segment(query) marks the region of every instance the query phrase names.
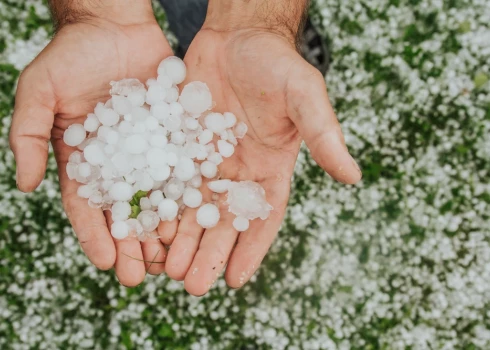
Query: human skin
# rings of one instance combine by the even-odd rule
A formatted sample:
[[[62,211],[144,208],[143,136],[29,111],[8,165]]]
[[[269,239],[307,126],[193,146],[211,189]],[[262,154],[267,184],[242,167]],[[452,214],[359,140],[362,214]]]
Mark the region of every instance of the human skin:
[[[212,91],[217,111],[231,111],[249,126],[249,132],[236,149],[235,155],[220,165],[221,176],[235,180],[255,180],[266,189],[268,201],[275,207],[267,221],[255,220],[247,231],[239,234],[232,228],[232,217],[220,197],[222,219],[217,227],[205,231],[198,226],[195,219],[195,209],[186,209],[181,221],[161,223],[158,229],[161,239],[141,243],[135,239],[113,240],[109,232],[111,219],[100,210],[88,207],[86,201],[77,196],[78,183],[68,180],[65,169],[68,158],[73,149],[64,144],[62,138],[64,130],[73,123],[81,123],[97,102],[109,99],[108,82],[134,76],[144,82],[155,74],[159,61],[173,53],[154,18],[150,1],[111,0],[107,1],[53,0],[51,4],[58,31],[53,40],[23,72],[19,81],[10,140],[17,164],[17,181],[19,189],[26,192],[34,190],[42,180],[46,166],[49,139],[51,140],[58,165],[63,204],[83,249],[93,264],[102,270],[114,267],[119,281],[125,286],[135,286],[143,281],[146,273],[158,274],[166,271],[171,278],[185,281],[185,290],[194,295],[204,295],[227,264],[226,279],[231,287],[238,288],[248,281],[259,266],[277,233],[283,218],[289,195],[290,180],[301,141],[305,140],[315,159],[333,178],[351,185],[362,177],[359,169],[347,150],[334,112],[329,102],[323,76],[296,53],[295,40],[306,5],[305,0],[246,0],[211,0],[205,25],[192,44],[185,59],[188,69],[187,81],[200,80],[206,82]],[[162,242],[173,245],[168,257]],[[203,186],[205,200],[211,200],[211,193]],[[150,264],[142,261],[164,262],[167,258],[167,264]]]
[[[51,140],[59,170],[59,178],[64,208],[85,253],[95,266],[104,270],[114,267],[119,281],[125,286],[135,286],[142,282],[149,266],[140,260],[165,261],[166,251],[161,241],[153,240],[141,243],[135,239],[114,241],[108,229],[111,223],[109,215],[105,216],[101,209],[92,209],[87,205],[87,201],[77,196],[78,183],[68,179],[65,169],[68,157],[75,150],[63,143],[63,134],[67,127],[74,123],[82,123],[97,103],[109,99],[110,81],[131,77],[145,81],[154,75],[161,60],[172,55],[172,51],[154,16],[150,1],[108,0],[102,1],[55,0],[50,2],[57,29],[54,38],[23,72],[19,81],[10,136],[10,144],[16,159],[18,188],[25,192],[33,191],[43,179],[48,155],[48,142]],[[158,274],[164,271],[164,264],[152,264],[148,272]]]
[[[206,293],[222,271],[226,269],[225,278],[230,287],[239,288],[250,279],[259,266],[276,236],[284,217],[289,196],[290,182],[301,142],[304,138],[317,163],[335,179],[346,184],[353,184],[359,181],[362,175],[356,163],[349,154],[337,119],[328,98],[324,77],[297,53],[296,38],[307,4],[305,0],[210,0],[207,17],[204,26],[193,41],[185,57],[188,72],[187,81],[205,81],[209,87],[216,105],[214,110],[220,112],[231,111],[249,127],[247,135],[239,144],[233,157],[224,161],[219,168],[222,177],[236,181],[250,180],[259,182],[266,191],[268,200],[274,209],[266,221],[254,220],[247,231],[239,233],[232,226],[234,215],[228,212],[225,195],[219,199],[221,219],[216,227],[205,230],[198,225],[195,218],[196,209],[186,209],[176,230],[166,264],[166,273],[172,278],[184,281],[185,289],[191,294],[198,296]],[[211,194],[203,184],[204,201],[211,201]]]

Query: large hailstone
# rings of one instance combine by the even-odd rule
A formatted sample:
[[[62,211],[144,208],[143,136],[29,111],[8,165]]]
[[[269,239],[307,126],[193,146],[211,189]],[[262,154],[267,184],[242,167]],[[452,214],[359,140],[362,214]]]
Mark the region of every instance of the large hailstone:
[[[188,112],[193,115],[198,115],[212,108],[212,96],[210,91],[207,85],[202,82],[196,81],[190,83],[186,85],[182,91],[180,96],[179,101],[183,108]]]
[[[253,220],[257,218],[264,220],[269,217],[270,212],[273,208],[266,200],[264,188],[257,183],[252,181],[243,181],[239,182],[233,182],[228,185],[227,203],[229,206],[229,211],[235,215],[249,220]]]

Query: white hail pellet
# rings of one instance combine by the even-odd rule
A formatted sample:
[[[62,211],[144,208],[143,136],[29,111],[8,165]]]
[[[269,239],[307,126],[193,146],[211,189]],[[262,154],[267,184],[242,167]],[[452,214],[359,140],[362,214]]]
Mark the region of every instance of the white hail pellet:
[[[216,193],[225,193],[228,189],[231,183],[231,180],[225,179],[223,180],[218,180],[209,182],[207,185],[210,190]]]
[[[164,149],[160,148],[150,148],[147,153],[146,155],[147,163],[150,168],[163,168],[166,164],[167,166],[167,153]]]
[[[192,208],[196,208],[200,206],[202,202],[202,193],[198,190],[194,188],[190,187],[188,187],[184,190],[183,197],[183,202],[187,207]]]
[[[174,220],[177,216],[179,208],[178,204],[173,200],[171,199],[165,198],[159,203],[158,208],[158,214],[161,220],[164,221],[170,221]]]
[[[155,134],[150,136],[150,145],[157,148],[162,148],[162,149],[167,145],[168,141],[166,136],[165,135]]]
[[[133,107],[130,101],[126,97],[122,96],[113,96],[112,99],[113,107],[116,113],[117,113],[122,116],[130,113]]]
[[[89,163],[85,162],[84,162],[78,165],[78,174],[83,177],[87,177],[90,176],[91,172],[91,166]]]
[[[150,232],[156,229],[157,228],[160,221],[159,216],[154,211],[148,210],[144,210],[138,215],[137,219],[141,224],[143,228],[144,232]]]
[[[195,130],[199,128],[199,122],[197,119],[190,117],[186,117],[184,121],[186,128],[190,130]]]
[[[213,133],[212,131],[208,129],[204,129],[200,135],[198,137],[199,143],[203,145],[205,145],[212,141],[213,139]]]
[[[191,114],[195,115],[200,114],[212,108],[212,96],[210,91],[207,85],[202,82],[197,81],[189,83],[185,86],[181,93],[179,100],[180,103],[185,110]]]
[[[182,145],[185,143],[186,139],[186,135],[181,131],[175,131],[177,132],[172,132],[171,137],[171,142],[177,145]]]
[[[219,134],[225,130],[225,119],[222,114],[218,113],[209,113],[204,119],[204,121],[206,128],[219,135]]]
[[[96,132],[100,125],[100,123],[98,119],[95,114],[91,113],[89,114],[88,114],[87,118],[84,123],[84,127],[87,132]]]
[[[151,115],[153,115],[157,120],[162,121],[170,115],[170,108],[168,103],[164,102],[160,102],[160,103],[152,105],[150,111]]]
[[[147,160],[145,156],[141,154],[137,154],[139,155],[131,155],[129,159],[130,159],[130,163],[133,168],[139,170],[144,169],[148,164]]]
[[[168,89],[172,87],[173,83],[172,79],[169,77],[165,75],[159,75],[157,79],[157,81],[160,85],[166,89]]]
[[[209,203],[204,205],[199,208],[196,214],[196,218],[197,222],[201,227],[206,228],[211,228],[216,226],[220,218],[220,214],[219,209],[214,205]]]
[[[165,197],[170,199],[177,200],[181,197],[184,191],[185,187],[184,183],[181,181],[177,179],[171,179],[165,186],[163,190]]]
[[[78,174],[78,165],[74,163],[67,163],[66,170],[67,174],[69,179],[72,180],[76,178]]]
[[[139,91],[134,91],[129,93],[127,96],[128,101],[130,102],[133,107],[137,107],[141,106],[145,103],[145,99],[146,91],[144,90],[137,90]]]
[[[115,221],[111,226],[111,234],[115,239],[119,239],[120,240],[125,238],[128,237],[130,228],[126,222],[122,221]]]
[[[196,175],[187,183],[193,187],[198,188],[202,185],[202,176],[200,175]]]
[[[83,185],[79,187],[77,191],[77,195],[80,197],[88,199],[95,191],[94,187],[90,185]]]
[[[145,122],[146,130],[152,131],[157,129],[159,125],[159,124],[158,120],[154,117],[152,116],[150,116],[146,118]]]
[[[86,136],[86,131],[83,125],[79,124],[73,124],[68,127],[64,133],[63,139],[65,143],[69,146],[74,147],[79,145],[85,140]]]
[[[186,67],[184,63],[179,57],[172,56],[163,60],[160,64],[158,68],[158,75],[166,76],[170,78],[174,84],[179,84],[183,82],[186,76]]]
[[[149,116],[150,116],[150,112],[147,108],[143,107],[134,107],[131,112],[132,120],[136,122],[144,122],[145,119]]]
[[[140,207],[142,211],[149,210],[153,209],[152,208],[152,205],[150,199],[148,197],[144,197],[140,199]]]
[[[181,116],[171,115],[170,115],[163,120],[163,125],[171,132],[179,131],[181,127],[182,123],[182,121]]]
[[[104,163],[105,158],[104,154],[101,149],[97,144],[90,144],[84,148],[84,156],[87,162],[91,164],[92,165],[100,165]]]
[[[133,135],[132,135],[125,139],[124,144],[124,148],[126,152],[133,154],[140,154],[146,151],[148,147],[148,144],[144,136],[137,134]]]
[[[146,96],[146,102],[151,105],[158,104],[156,103],[163,102],[166,96],[166,89],[164,89],[161,85],[157,84],[152,84],[148,89]]]
[[[162,166],[164,167],[157,168],[153,168],[147,169],[148,172],[154,181],[154,187],[156,182],[164,181],[168,179],[170,175],[171,171],[170,167],[167,165]]]
[[[225,121],[225,127],[227,128],[231,128],[236,125],[237,120],[236,116],[232,113],[230,112],[226,112],[223,114]]]
[[[113,200],[118,201],[130,201],[133,195],[133,187],[129,184],[125,182],[118,182],[114,184],[113,184],[109,190],[109,194]]]
[[[111,209],[112,217],[113,221],[120,221],[128,219],[131,213],[131,207],[129,203],[125,201],[118,201],[113,204]]]
[[[217,173],[218,170],[217,165],[209,161],[205,161],[201,164],[200,168],[202,176],[203,176],[210,179],[215,177]]]
[[[176,102],[178,100],[179,96],[179,91],[177,87],[175,86],[174,86],[166,90],[167,95],[165,99],[165,102],[170,103]]]
[[[222,140],[217,141],[219,153],[224,157],[227,158],[232,156],[234,152],[234,146],[226,141]]]
[[[118,114],[112,109],[108,108],[104,108],[101,112],[100,114],[99,121],[100,121],[102,125],[108,126],[112,126],[118,123],[120,118]]]
[[[237,231],[241,232],[246,231],[249,227],[249,220],[245,219],[247,218],[240,217],[236,217],[233,222],[233,226]]]
[[[174,170],[174,174],[176,178],[182,181],[187,181],[191,179],[195,174],[195,170],[194,163],[191,158],[184,157],[180,157],[178,162],[175,166]]]
[[[216,152],[213,152],[208,155],[207,160],[214,163],[214,164],[219,165],[223,162],[223,157],[220,153]]]
[[[83,155],[82,153],[78,151],[73,151],[75,152],[71,153],[68,159],[69,162],[71,163],[78,164],[84,161],[83,159]]]
[[[152,191],[152,192],[149,197],[150,202],[152,206],[156,206],[155,207],[159,205],[161,201],[163,201],[164,198],[163,193],[161,190],[155,190],[157,191]]]
[[[184,110],[181,104],[177,102],[171,102],[169,106],[171,115],[180,116],[184,113]]]
[[[244,137],[248,130],[248,126],[244,122],[240,122],[235,126],[234,131],[234,133],[237,139],[240,139]]]
[[[140,222],[136,219],[128,219],[126,222],[129,228],[129,234],[133,236],[133,235],[136,236],[140,235],[144,231],[142,226]]]

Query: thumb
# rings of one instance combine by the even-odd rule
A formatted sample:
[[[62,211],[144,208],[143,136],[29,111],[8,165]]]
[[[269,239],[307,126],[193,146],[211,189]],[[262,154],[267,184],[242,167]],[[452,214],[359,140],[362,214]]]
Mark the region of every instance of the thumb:
[[[54,95],[47,72],[38,69],[34,67],[28,67],[21,75],[17,88],[13,118],[9,136],[10,146],[13,152],[17,166],[17,184],[19,189],[24,192],[30,192],[36,189],[43,179],[46,168],[48,153],[48,144],[54,119],[54,113],[53,111],[55,103]]]
[[[315,161],[329,174],[335,179],[343,183],[350,184],[356,183],[362,178],[362,174],[357,164],[348,152],[341,129],[334,111],[329,101],[324,78],[320,72],[305,62],[301,62],[290,76],[287,89],[288,113],[308,147]]]

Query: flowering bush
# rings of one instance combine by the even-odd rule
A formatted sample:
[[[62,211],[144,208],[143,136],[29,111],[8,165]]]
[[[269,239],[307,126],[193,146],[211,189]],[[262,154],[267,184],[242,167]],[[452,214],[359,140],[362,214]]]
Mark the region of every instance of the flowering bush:
[[[312,17],[322,29],[331,49],[332,65],[326,81],[352,153],[360,162],[365,178],[360,185],[348,187],[332,182],[311,160],[306,150],[301,153],[294,179],[288,215],[279,237],[257,275],[242,290],[229,290],[221,279],[207,296],[198,299],[184,293],[182,285],[163,276],[148,276],[143,285],[131,290],[119,285],[112,272],[97,271],[82,253],[61,206],[54,160],[50,159],[47,177],[38,190],[27,196],[16,190],[14,158],[8,149],[8,135],[16,80],[20,71],[48,42],[51,30],[47,8],[41,0],[7,0],[0,3],[0,230],[0,347],[16,349],[88,348],[93,349],[132,348],[165,349],[490,349],[490,82],[490,3],[486,0],[316,0],[312,7]],[[165,16],[158,10],[163,25]]]

